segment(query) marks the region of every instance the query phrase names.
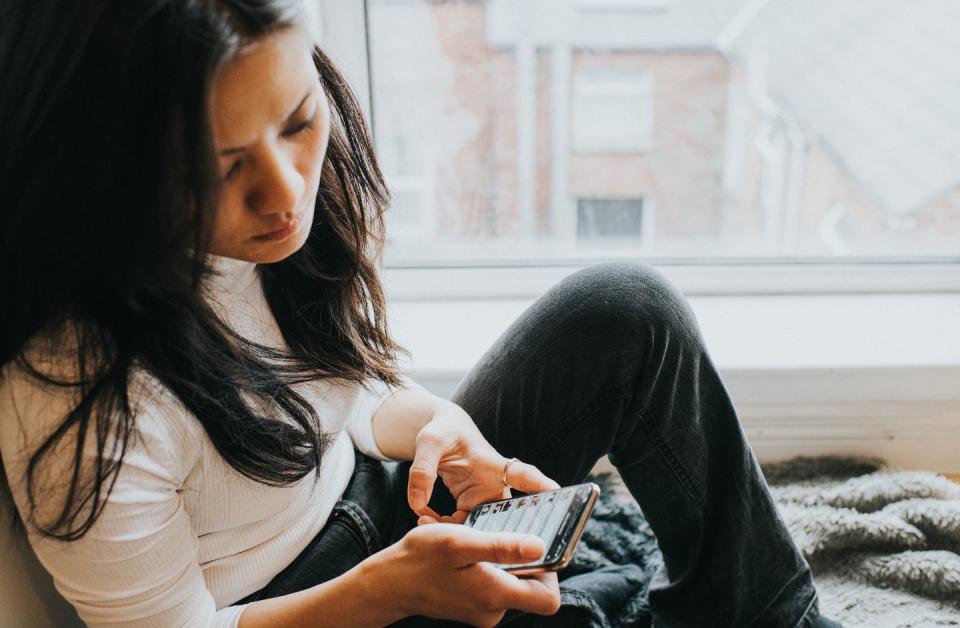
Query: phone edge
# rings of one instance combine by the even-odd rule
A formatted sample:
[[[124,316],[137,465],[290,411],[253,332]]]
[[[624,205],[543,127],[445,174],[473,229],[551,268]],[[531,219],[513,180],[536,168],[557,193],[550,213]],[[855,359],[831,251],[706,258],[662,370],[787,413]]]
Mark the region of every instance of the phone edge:
[[[580,517],[576,528],[560,560],[552,564],[530,567],[501,568],[505,571],[514,575],[524,575],[554,571],[558,571],[564,568],[571,562],[575,548],[580,539],[600,493],[599,485],[593,482],[587,482],[590,486],[590,495],[584,507],[585,516]]]

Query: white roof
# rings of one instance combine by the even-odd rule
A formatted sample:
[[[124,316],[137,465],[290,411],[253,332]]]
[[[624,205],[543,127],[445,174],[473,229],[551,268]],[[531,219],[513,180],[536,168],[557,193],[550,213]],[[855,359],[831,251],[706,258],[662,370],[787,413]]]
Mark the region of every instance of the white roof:
[[[693,49],[715,49],[718,35],[746,0],[490,0],[487,4],[487,38],[490,45],[496,47],[512,47],[521,39],[532,40],[535,45],[568,44],[576,48],[646,50]]]
[[[730,57],[744,59],[755,53],[766,63],[770,91],[775,100],[798,117],[808,136],[822,142],[864,189],[890,211],[901,213],[915,211],[941,193],[960,185],[960,3],[955,0],[919,0],[911,3],[900,0],[770,0],[754,4],[742,20],[733,20],[734,33],[723,45]]]

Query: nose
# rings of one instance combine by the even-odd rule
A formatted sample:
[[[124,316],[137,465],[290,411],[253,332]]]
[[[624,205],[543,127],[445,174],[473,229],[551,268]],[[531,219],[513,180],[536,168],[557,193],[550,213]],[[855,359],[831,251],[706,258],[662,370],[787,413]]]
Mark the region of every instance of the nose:
[[[247,195],[247,204],[256,212],[263,215],[280,214],[285,219],[292,218],[297,208],[297,204],[303,193],[305,184],[304,178],[297,169],[294,159],[279,146],[273,146],[263,151],[258,157],[258,179]]]

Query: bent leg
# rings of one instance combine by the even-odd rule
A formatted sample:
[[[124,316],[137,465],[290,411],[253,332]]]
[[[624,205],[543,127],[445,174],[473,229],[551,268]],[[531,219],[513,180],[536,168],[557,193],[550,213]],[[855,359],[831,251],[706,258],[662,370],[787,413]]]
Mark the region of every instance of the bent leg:
[[[683,297],[652,269],[637,263],[596,264],[564,279],[528,308],[501,336],[461,382],[450,398],[468,412],[490,443],[503,455],[527,461],[564,486],[582,481],[599,458],[607,453],[648,519],[664,556],[666,570],[656,576],[649,590],[654,621],[667,626],[812,626],[817,613],[815,592],[809,568],[796,549],[772,501],[759,468],[742,431],[736,412],[704,347],[694,317]],[[431,503],[445,513],[454,510],[449,494],[440,482]]]

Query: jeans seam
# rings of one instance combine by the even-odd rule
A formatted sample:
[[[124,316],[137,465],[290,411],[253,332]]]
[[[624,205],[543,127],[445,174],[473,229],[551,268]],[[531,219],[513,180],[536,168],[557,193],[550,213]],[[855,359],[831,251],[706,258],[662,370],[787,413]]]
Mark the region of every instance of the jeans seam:
[[[804,611],[799,618],[793,628],[799,628],[805,620],[810,612],[819,601],[819,594],[815,591],[811,600],[808,604]]]
[[[380,544],[376,542],[369,528],[366,513],[361,514],[362,510],[354,501],[340,499],[335,506],[349,515],[352,518],[363,535],[366,546],[363,550],[368,556],[377,551]]]
[[[793,582],[808,572],[809,571],[800,571],[787,580],[771,599],[769,603],[761,610],[749,625],[752,626],[760,625],[759,623],[763,618],[764,614],[770,609]],[[791,627],[796,628],[800,626],[813,606],[818,600],[818,595],[815,589],[812,598],[797,621]]]
[[[672,448],[646,420],[646,408],[638,417],[645,433],[670,470],[689,496],[699,508],[704,509],[703,498],[695,488],[695,484],[684,466],[674,452]]]
[[[700,509],[704,509],[703,498],[695,488],[695,484],[684,466],[668,444],[653,428],[648,421],[649,406],[644,406],[635,412],[635,420],[639,424],[661,458],[688,495]],[[637,374],[626,386],[620,390],[621,393],[636,389],[642,374]]]

